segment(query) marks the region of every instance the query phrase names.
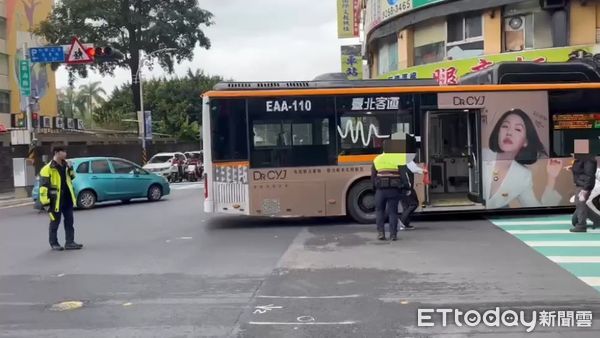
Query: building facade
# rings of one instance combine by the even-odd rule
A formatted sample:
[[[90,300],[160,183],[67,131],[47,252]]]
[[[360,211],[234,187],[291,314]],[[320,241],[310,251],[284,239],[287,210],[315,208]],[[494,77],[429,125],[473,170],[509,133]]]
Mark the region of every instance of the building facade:
[[[15,115],[18,119],[23,120],[26,109],[26,100],[21,94],[19,88],[19,63],[23,56],[23,46],[30,47],[42,46],[46,44],[42,39],[31,33],[38,23],[45,19],[52,10],[53,0],[0,0],[0,124],[11,127],[11,115]],[[31,87],[30,106],[33,112],[41,116],[57,116],[57,94],[55,82],[55,75],[48,65],[32,64],[30,71],[31,77]]]
[[[582,50],[592,53],[600,52],[597,44],[600,38],[600,1],[596,0],[364,0],[363,5],[363,52],[368,64],[368,78],[400,79],[421,78],[434,78],[441,84],[457,84],[465,74],[483,70],[498,62],[507,61],[566,62],[573,51]]]

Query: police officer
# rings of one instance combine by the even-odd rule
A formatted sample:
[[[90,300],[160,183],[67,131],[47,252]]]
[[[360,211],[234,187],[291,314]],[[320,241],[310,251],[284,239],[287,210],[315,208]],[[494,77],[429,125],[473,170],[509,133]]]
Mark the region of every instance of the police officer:
[[[383,144],[383,153],[374,158],[371,177],[375,189],[376,217],[378,236],[378,240],[386,240],[385,233],[385,224],[386,218],[389,219],[389,226],[390,238],[393,242],[397,240],[398,220],[397,212],[399,203],[409,190],[410,186],[406,164],[407,164],[406,140],[396,140],[386,139]]]
[[[66,160],[67,154],[65,148],[61,146],[53,147],[53,159],[40,170],[40,201],[45,210],[46,208],[50,217],[49,234],[49,240],[52,250],[62,251],[63,250],[74,250],[81,249],[82,245],[74,242],[73,209],[76,204],[75,194],[73,188],[72,181],[75,177],[75,173],[73,169]],[[57,233],[61,218],[61,213],[64,217],[64,224],[66,244],[64,248],[58,243]]]

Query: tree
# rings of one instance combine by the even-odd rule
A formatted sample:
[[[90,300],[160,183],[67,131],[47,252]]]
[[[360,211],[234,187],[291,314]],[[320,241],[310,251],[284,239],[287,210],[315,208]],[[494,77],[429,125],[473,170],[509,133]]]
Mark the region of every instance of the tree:
[[[149,80],[144,82],[144,95],[145,109],[151,110],[154,123],[154,130],[158,133],[170,135],[182,141],[194,141],[199,139],[202,105],[201,94],[211,89],[217,83],[222,81],[222,77],[205,75],[202,71],[188,71],[185,77],[180,77]],[[99,122],[100,115],[106,116],[118,111],[124,114],[128,113],[133,116],[134,107],[131,100],[131,90],[125,85],[114,90],[109,99],[96,110],[95,121]]]
[[[77,91],[72,87],[70,86],[65,89],[60,89],[58,92],[58,107],[60,115],[73,118],[77,116]]]
[[[140,66],[140,51],[148,53],[165,48],[173,48],[175,52],[161,52],[154,55],[161,67],[171,73],[175,62],[192,59],[194,48],[198,45],[204,48],[210,48],[210,41],[199,27],[212,25],[213,14],[198,7],[198,0],[63,0],[56,3],[51,15],[35,29],[35,33],[42,36],[51,44],[69,44],[73,36],[78,36],[83,43],[93,43],[97,45],[109,44],[124,54],[124,60],[104,63],[90,65],[104,75],[112,75],[116,67],[129,68],[131,75],[131,88],[133,106],[139,111],[139,84],[136,80],[136,75]],[[75,75],[87,77],[87,69],[85,65],[69,66],[71,78]]]
[[[86,109],[87,113],[86,119],[92,119],[93,111],[96,106],[105,102],[106,91],[100,87],[101,82],[96,81],[91,83],[80,86],[79,91],[79,95],[81,99],[85,104]]]

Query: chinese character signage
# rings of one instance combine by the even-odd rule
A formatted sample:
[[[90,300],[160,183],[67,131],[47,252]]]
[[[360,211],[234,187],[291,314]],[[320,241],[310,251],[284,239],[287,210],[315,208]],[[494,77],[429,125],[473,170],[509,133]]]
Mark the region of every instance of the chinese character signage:
[[[352,102],[351,111],[377,111],[394,110],[398,110],[400,106],[400,97],[353,97]]]
[[[597,53],[600,46],[596,45],[585,46],[554,48],[520,52],[506,53],[490,55],[484,55],[474,58],[450,61],[447,61],[412,67],[382,75],[379,78],[390,79],[436,79],[440,85],[454,85],[459,84],[461,77],[467,74],[482,71],[491,67],[498,63],[510,61],[523,62],[523,61],[543,63],[544,62],[566,62],[569,58],[569,54],[576,49],[583,49],[589,52]]]
[[[345,73],[350,80],[359,80],[363,79],[362,72],[362,66],[361,45],[349,45],[347,46],[341,46],[341,58],[342,72]]]
[[[19,71],[20,69],[19,76],[20,76],[19,80],[21,95],[26,97],[31,95],[31,89],[30,64],[28,60],[21,60],[19,64]]]
[[[360,7],[361,0],[337,0],[338,22],[338,38],[354,38],[359,36],[361,5]]]
[[[447,1],[449,0],[368,0],[366,4],[365,13],[365,32],[369,32],[383,22],[410,11],[441,2]]]
[[[582,114],[562,114],[553,116],[553,120],[554,130],[571,129],[593,129],[600,128],[600,114],[588,113]]]

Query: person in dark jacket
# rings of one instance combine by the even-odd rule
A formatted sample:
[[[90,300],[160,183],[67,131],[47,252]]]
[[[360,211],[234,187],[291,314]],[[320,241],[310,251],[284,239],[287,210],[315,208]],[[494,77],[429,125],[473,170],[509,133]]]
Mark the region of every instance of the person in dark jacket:
[[[597,163],[593,155],[589,155],[589,140],[575,140],[574,151],[575,160],[571,168],[576,189],[575,194],[575,201],[576,209],[572,219],[574,227],[569,230],[572,232],[586,232],[587,228],[588,210],[587,201],[590,196],[591,191],[594,189],[596,177]]]

